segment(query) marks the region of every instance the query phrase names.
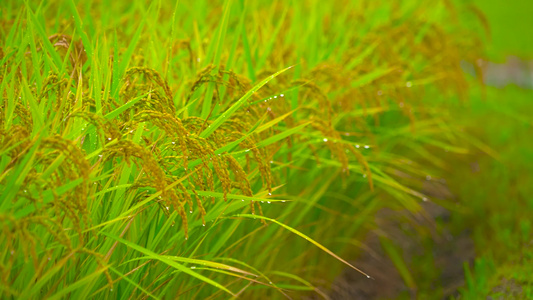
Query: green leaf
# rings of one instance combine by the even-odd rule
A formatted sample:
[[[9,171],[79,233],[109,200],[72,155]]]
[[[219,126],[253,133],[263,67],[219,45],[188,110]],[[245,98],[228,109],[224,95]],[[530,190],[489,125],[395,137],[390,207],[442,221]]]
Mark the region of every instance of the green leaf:
[[[193,271],[189,268],[182,265],[170,259],[166,256],[160,255],[152,251],[113,235],[109,233],[103,232],[101,231],[100,233],[123,244],[132,249],[142,253],[148,256],[149,258],[160,261],[167,265],[171,267],[187,274],[198,279],[219,289],[233,296],[236,295],[220,284],[198,273]]]
[[[219,127],[239,109],[253,94],[267,83],[282,73],[293,67],[291,66],[279,71],[272,75],[266,78],[259,83],[250,90],[228,109],[200,134],[200,137],[206,138],[210,135]]]
[[[390,73],[396,69],[397,68],[391,67],[393,68],[381,69],[377,69],[369,73],[363,75],[356,79],[351,82],[351,87],[354,88],[360,87],[368,84],[379,78],[384,76]]]
[[[289,226],[277,221],[273,219],[258,215],[244,214],[237,214],[236,217],[241,217],[253,219],[261,219],[272,222],[282,227],[299,236],[308,241],[312,244],[316,246],[320,249],[338,260],[348,266],[360,273],[364,275],[368,278],[372,278],[370,276],[358,268],[354,266],[331,251],[319,243],[297,230]]]
[[[93,53],[93,48],[91,43],[86,33],[83,29],[83,24],[81,19],[76,8],[76,3],[75,5],[74,0],[70,0],[72,1],[68,1],[69,8],[75,21],[75,26],[81,37],[84,48],[87,55],[87,57],[88,61],[92,61]]]
[[[272,136],[257,143],[257,148],[265,147],[278,141],[296,133],[311,123],[312,122],[307,122],[305,123],[290,129],[284,131],[276,135]]]

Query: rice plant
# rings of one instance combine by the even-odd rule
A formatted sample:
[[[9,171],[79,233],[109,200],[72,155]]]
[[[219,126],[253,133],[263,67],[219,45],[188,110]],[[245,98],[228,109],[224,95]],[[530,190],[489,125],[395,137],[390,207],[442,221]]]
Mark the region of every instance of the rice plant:
[[[334,276],[344,267],[356,269],[366,281],[373,276],[348,261],[363,250],[353,248],[368,230],[375,228],[374,214],[382,208],[420,212],[420,202],[433,200],[420,190],[415,179],[437,174],[447,166],[435,152],[465,153],[466,138],[450,121],[446,102],[466,101],[469,85],[460,63],[479,59],[486,22],[475,7],[455,1],[424,2],[354,1],[162,1],[7,1],[2,2],[1,46],[0,195],[0,282],[2,298],[30,299],[35,298],[152,298],[209,299],[235,297],[250,298],[296,298],[314,294],[328,299],[326,291]]]

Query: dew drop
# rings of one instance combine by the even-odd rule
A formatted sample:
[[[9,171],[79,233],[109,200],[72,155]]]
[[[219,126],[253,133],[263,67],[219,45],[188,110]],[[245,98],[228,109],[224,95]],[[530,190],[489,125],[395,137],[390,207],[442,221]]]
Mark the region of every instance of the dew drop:
[[[268,204],[272,203],[270,202],[272,201],[267,201]]]
[[[264,201],[259,201],[262,203],[264,203]]]
[[[46,258],[48,259],[49,262],[51,259],[51,257]]]
[[[284,203],[287,201],[283,200],[280,202]]]
[[[207,225],[203,224],[201,225],[205,227]]]
[[[363,174],[363,178],[366,178],[367,176],[367,174]]]
[[[111,140],[113,138],[109,137],[108,140]]]
[[[174,141],[170,143],[172,143],[174,146],[175,142]]]
[[[323,141],[326,142],[329,140],[326,138],[324,138]]]
[[[425,202],[429,201],[428,200],[426,197],[424,197],[421,199]]]
[[[359,146],[358,144],[354,147],[359,148],[360,148],[360,144]]]
[[[169,207],[167,205],[166,209],[169,210]]]
[[[277,98],[277,96],[274,96],[274,98]]]
[[[280,97],[284,97],[284,94],[280,94]]]
[[[365,276],[369,279],[371,278],[369,275]]]
[[[429,175],[427,175],[426,178],[427,181],[431,180],[432,177]]]
[[[406,87],[410,88],[411,86],[412,88],[412,82],[411,81],[407,81],[406,83]]]
[[[379,90],[377,92],[378,97],[379,96],[383,95],[383,91]]]
[[[190,211],[191,215],[193,212],[191,209]]]
[[[194,266],[189,267],[192,269],[193,269],[197,268]]]
[[[369,145],[365,145],[364,148],[367,149],[371,147]]]
[[[270,192],[267,194],[270,196],[273,194]]]
[[[113,290],[111,287],[110,291],[112,292]]]

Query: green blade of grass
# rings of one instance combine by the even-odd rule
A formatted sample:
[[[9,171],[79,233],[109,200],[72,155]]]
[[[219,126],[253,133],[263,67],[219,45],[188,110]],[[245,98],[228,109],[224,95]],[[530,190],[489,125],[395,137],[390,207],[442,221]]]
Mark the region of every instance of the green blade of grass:
[[[394,67],[391,68],[377,69],[369,73],[365,74],[362,76],[351,82],[351,86],[352,88],[356,88],[361,87],[370,83],[377,79],[386,75],[397,69]]]
[[[57,72],[62,64],[62,61],[58,53],[56,52],[54,47],[49,40],[47,35],[44,29],[41,24],[36,17],[31,11],[27,3],[26,7],[28,16],[31,21],[32,26],[36,29],[42,41],[44,47],[49,55],[51,56],[54,63],[53,67],[55,67]]]
[[[65,265],[69,259],[74,255],[74,252],[69,252],[67,256],[66,254],[60,261],[53,265],[53,267],[49,269],[43,274],[37,278],[37,274],[34,275],[31,281],[31,285],[28,286],[20,296],[18,299],[31,299],[35,294],[39,292],[44,285],[58,272],[64,269]]]
[[[275,199],[264,197],[253,197],[235,194],[229,194],[229,193],[225,195],[229,199],[248,201],[259,201],[264,202],[262,201],[277,202],[284,202],[288,200],[280,199]],[[199,191],[187,191],[192,195],[196,193],[200,196],[211,197],[220,198],[224,198],[224,193],[208,191],[203,191],[197,190]]]
[[[114,119],[122,113],[131,107],[139,101],[149,95],[151,93],[147,93],[145,94],[137,97],[125,103],[119,107],[108,113],[103,117],[107,119],[110,120]]]
[[[146,18],[145,20],[146,14],[142,19],[140,24],[137,29],[134,35],[130,41],[129,45],[126,51],[120,58],[120,63],[118,63],[118,49],[116,37],[115,33],[115,49],[113,67],[117,66],[117,73],[113,75],[113,80],[112,93],[114,97],[118,97],[119,87],[119,81],[125,73],[127,67],[129,63],[137,45],[141,37],[141,34],[145,24]],[[115,64],[115,60],[117,61],[117,65]]]
[[[69,191],[73,189],[82,183],[83,183],[84,179],[82,178],[78,178],[67,183],[57,188],[53,191],[48,190],[42,193],[42,203],[45,204],[49,203],[54,200],[54,196],[60,196]],[[22,218],[28,215],[36,210],[35,205],[28,205],[24,203],[15,206],[17,212],[13,215],[17,218]],[[21,210],[20,206],[24,206]]]
[[[132,285],[136,288],[140,290],[147,295],[154,299],[156,299],[158,300],[162,298],[160,298],[154,295],[147,290],[145,289],[133,280],[129,278],[116,269],[112,267],[109,267],[110,270],[116,274],[121,278],[127,282]],[[94,297],[95,295],[96,294],[91,295]]]
[[[260,133],[268,129],[282,121],[287,117],[295,112],[295,110],[293,110],[286,113],[262,125],[255,130],[254,133]]]
[[[260,70],[263,68],[266,63],[268,58],[269,58],[275,43],[279,40],[278,35],[285,21],[285,18],[287,14],[289,7],[288,5],[284,10],[280,17],[275,17],[278,19],[278,23],[270,36],[270,39],[265,47],[264,47],[262,56],[258,61],[255,67],[256,69]]]
[[[270,271],[271,274],[289,278],[304,284],[304,286],[292,286],[284,284],[280,284],[279,287],[289,289],[311,290],[315,291],[316,292],[323,298],[327,300],[331,299],[326,294],[316,287],[307,281],[300,277],[296,275],[285,272],[279,271]]]
[[[220,116],[207,128],[200,134],[200,137],[205,138],[209,136],[229,118],[258,90],[262,87],[267,83],[282,73],[293,67],[291,66],[277,72],[270,76],[264,79],[250,90],[229,108]]]
[[[242,37],[244,54],[246,61],[248,71],[248,75],[252,81],[252,82],[256,82],[257,78],[256,78],[254,65],[252,60],[252,56],[249,43],[248,35],[245,24],[242,27],[242,31],[241,33]],[[243,17],[246,13],[246,7],[244,7],[243,10]]]
[[[320,249],[333,257],[348,266],[370,279],[373,278],[358,268],[354,266],[331,251],[319,243],[297,230],[289,226],[277,221],[273,219],[258,215],[246,214],[237,214],[236,217],[242,217],[252,219],[262,219],[276,224],[308,241]]]
[[[232,0],[225,0],[224,11],[218,30],[218,33],[215,45],[214,52],[213,64],[216,66],[213,72],[218,72],[222,53],[224,40],[226,35],[228,19],[230,13]],[[201,118],[207,119],[211,112],[212,108],[212,99],[214,90],[216,86],[215,82],[210,82],[208,85],[205,96],[203,100],[201,114]],[[210,48],[206,62],[210,61],[211,52],[213,48]]]
[[[40,136],[34,143],[29,150],[24,156],[20,163],[14,170],[10,175],[8,181],[5,186],[4,193],[2,193],[0,206],[0,210],[5,211],[12,203],[13,199],[16,195],[21,187],[26,177],[32,168],[36,155],[36,151],[39,147],[41,140]]]
[[[29,89],[28,85],[25,78],[22,78],[22,84],[25,97],[27,100],[29,104],[33,122],[34,124],[34,128],[43,128],[44,122],[43,115],[39,108],[39,106],[36,101],[33,95]],[[34,135],[37,132],[33,132]]]
[[[72,0],[67,2],[72,15],[75,21],[75,26],[81,37],[85,52],[86,52],[88,61],[92,61],[93,57],[93,47],[86,33],[83,29],[83,23],[80,17],[76,8],[76,3],[75,5],[74,0]]]
[[[160,255],[150,250],[137,245],[121,238],[105,232],[100,233],[108,237],[121,243],[130,248],[146,255],[152,259],[160,261],[173,268],[187,274],[200,280],[205,283],[213,286],[233,296],[236,295],[220,284],[198,273],[193,271],[189,268],[182,265],[162,255]]]
[[[104,271],[106,269],[100,269],[95,271],[73,283],[65,287],[62,287],[60,291],[53,295],[48,298],[53,300],[58,299],[64,299],[65,296],[80,288],[84,287],[87,283],[101,275]]]
[[[380,237],[380,241],[381,245],[399,272],[407,287],[415,291],[416,285],[414,280],[405,262],[398,251],[392,243],[392,242],[387,239],[383,237]]]
[[[191,258],[175,256],[170,256],[166,255],[162,256],[173,261],[201,266],[206,266],[211,267],[217,269],[222,269],[255,277],[259,277],[259,275],[254,274],[238,268],[225,264],[215,262],[206,260],[195,259]],[[146,259],[153,259],[149,255],[144,257],[140,257],[127,261],[122,264],[128,263],[132,261]]]
[[[261,141],[261,142],[257,143],[257,148],[265,147],[278,141],[294,134],[302,129],[311,123],[312,122],[307,122],[305,123],[290,129],[284,131],[276,135],[270,137]]]

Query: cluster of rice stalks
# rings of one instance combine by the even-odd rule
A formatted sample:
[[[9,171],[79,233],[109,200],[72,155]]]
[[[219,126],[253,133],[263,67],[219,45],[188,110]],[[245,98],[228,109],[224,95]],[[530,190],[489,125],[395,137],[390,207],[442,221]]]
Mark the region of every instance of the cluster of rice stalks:
[[[137,1],[129,9],[120,3],[88,2],[83,9],[72,2],[32,5],[9,1],[2,10],[0,65],[1,86],[0,171],[0,246],[0,293],[6,297],[104,297],[116,292],[137,297],[218,297],[219,293],[288,296],[289,291],[318,290],[302,277],[313,280],[319,269],[331,263],[322,261],[324,252],[355,268],[334,253],[344,250],[347,244],[321,243],[335,237],[352,239],[380,206],[399,206],[416,211],[425,195],[393,178],[397,170],[419,176],[427,173],[419,165],[402,163],[407,149],[431,160],[428,146],[460,152],[454,129],[443,120],[447,116],[431,107],[433,98],[444,99],[441,94],[464,96],[467,87],[459,63],[477,58],[476,38],[465,38],[459,19],[473,13],[446,0],[431,8],[417,3],[395,4],[355,1],[277,3],[228,1],[215,8],[206,1],[193,1],[171,7]],[[295,238],[314,246],[321,254],[306,250]],[[439,22],[450,18],[454,21],[448,27]],[[328,233],[330,225],[338,229]]]

